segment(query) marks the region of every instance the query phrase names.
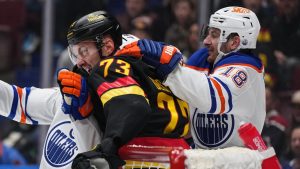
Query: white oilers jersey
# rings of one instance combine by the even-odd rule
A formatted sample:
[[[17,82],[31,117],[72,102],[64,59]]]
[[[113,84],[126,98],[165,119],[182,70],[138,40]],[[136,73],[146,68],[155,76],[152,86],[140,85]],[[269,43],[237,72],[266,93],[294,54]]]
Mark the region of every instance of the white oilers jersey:
[[[71,165],[73,160],[78,153],[84,152],[92,149],[95,145],[100,143],[100,130],[95,119],[91,115],[88,119],[73,121],[69,115],[65,115],[62,111],[62,97],[59,88],[55,88],[41,89],[32,87],[30,88],[22,88],[0,81],[0,114],[13,120],[22,123],[38,125],[50,125],[45,141],[43,149],[43,153],[40,165],[40,169],[71,169]]]
[[[190,113],[191,130],[194,142],[197,148],[213,149],[234,146],[243,146],[242,140],[239,138],[238,129],[241,121],[246,122],[251,122],[261,133],[266,115],[265,108],[265,87],[263,75],[263,66],[258,58],[251,56],[242,56],[235,53],[222,59],[214,65],[214,69],[209,70],[208,67],[204,68],[199,67],[195,70],[187,67],[179,66],[169,75],[164,84],[169,87],[175,95],[189,103],[191,115]]]

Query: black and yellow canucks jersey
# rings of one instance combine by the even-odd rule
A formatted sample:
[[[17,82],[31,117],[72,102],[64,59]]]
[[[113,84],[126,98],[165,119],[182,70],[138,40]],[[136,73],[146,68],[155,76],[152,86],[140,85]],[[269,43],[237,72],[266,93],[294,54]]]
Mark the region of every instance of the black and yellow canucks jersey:
[[[125,143],[134,137],[141,136],[165,137],[172,138],[179,138],[187,135],[189,128],[189,111],[188,104],[178,98],[166,87],[158,80],[154,76],[150,76],[151,72],[148,66],[144,64],[141,60],[131,57],[111,57],[101,61],[92,71],[88,79],[88,82],[96,93],[101,102],[102,112],[95,112],[98,113],[103,113],[106,124],[104,132],[104,138],[109,137],[118,140],[119,144],[123,144]]]

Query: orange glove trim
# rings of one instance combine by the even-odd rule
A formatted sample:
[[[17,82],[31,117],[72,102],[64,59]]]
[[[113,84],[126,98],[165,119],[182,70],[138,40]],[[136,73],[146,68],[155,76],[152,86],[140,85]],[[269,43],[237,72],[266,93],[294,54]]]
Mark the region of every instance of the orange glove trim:
[[[81,107],[79,109],[80,114],[84,117],[86,117],[92,112],[93,106],[90,95],[88,95],[88,98],[84,105]]]
[[[169,63],[173,56],[177,51],[177,48],[173,46],[169,45],[168,46],[164,46],[163,49],[162,54],[160,59],[160,63],[165,64]]]
[[[127,45],[126,45],[121,49],[116,52],[115,56],[120,56],[124,55],[133,56],[138,58],[142,57],[141,51],[140,48],[139,48],[137,43],[139,42],[137,41],[131,43]]]

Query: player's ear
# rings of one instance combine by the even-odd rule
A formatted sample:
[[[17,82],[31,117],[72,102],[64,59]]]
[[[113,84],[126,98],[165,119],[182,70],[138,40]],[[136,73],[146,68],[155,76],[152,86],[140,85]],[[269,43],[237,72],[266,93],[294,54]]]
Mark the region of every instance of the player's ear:
[[[113,52],[115,48],[115,45],[113,39],[109,37],[104,37],[103,39],[103,43],[102,52],[103,56],[110,56]]]
[[[230,45],[230,50],[232,51],[239,47],[240,43],[240,37],[239,36],[236,36],[232,37],[231,41],[232,39],[232,41]]]

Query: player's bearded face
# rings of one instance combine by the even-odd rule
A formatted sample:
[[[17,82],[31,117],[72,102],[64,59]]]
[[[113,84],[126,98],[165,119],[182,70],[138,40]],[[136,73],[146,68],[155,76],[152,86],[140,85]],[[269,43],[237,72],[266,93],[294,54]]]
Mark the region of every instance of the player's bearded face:
[[[89,73],[90,73],[92,69],[100,60],[99,53],[96,46],[94,41],[83,41],[79,43],[74,45],[69,45],[69,54],[72,61],[75,64],[79,67],[84,69],[85,70]]]
[[[220,30],[216,28],[209,28],[206,36],[203,42],[204,44],[208,49],[209,57],[208,56],[207,60],[209,63],[213,63],[218,55],[218,46],[220,34]]]

